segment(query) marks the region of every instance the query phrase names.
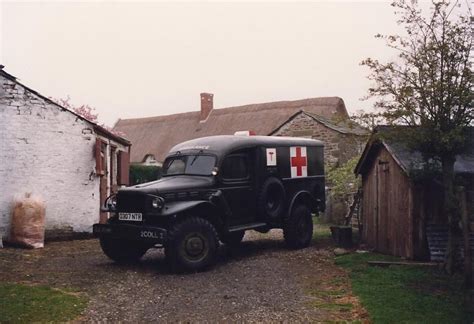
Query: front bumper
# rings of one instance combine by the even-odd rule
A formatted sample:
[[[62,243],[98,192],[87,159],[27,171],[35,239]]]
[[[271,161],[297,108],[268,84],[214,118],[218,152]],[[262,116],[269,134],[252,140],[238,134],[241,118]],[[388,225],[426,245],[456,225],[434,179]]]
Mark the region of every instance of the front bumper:
[[[93,224],[93,235],[97,237],[110,237],[129,240],[150,242],[151,243],[164,243],[167,238],[167,230],[162,228],[150,226],[145,226],[126,224]]]

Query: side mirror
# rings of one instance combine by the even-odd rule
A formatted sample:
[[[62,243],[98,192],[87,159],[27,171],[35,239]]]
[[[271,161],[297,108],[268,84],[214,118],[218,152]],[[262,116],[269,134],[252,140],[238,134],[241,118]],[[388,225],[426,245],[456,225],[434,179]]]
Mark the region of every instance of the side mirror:
[[[211,173],[213,176],[217,176],[218,172],[218,167],[214,167]]]

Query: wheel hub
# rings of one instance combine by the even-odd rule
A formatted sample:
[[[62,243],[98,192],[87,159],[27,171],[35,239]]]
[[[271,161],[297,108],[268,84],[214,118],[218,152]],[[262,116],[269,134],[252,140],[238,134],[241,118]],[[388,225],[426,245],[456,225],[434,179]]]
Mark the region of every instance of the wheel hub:
[[[202,254],[205,249],[205,245],[204,241],[201,237],[197,236],[192,236],[187,239],[185,243],[185,249],[187,254],[194,257],[199,255]]]

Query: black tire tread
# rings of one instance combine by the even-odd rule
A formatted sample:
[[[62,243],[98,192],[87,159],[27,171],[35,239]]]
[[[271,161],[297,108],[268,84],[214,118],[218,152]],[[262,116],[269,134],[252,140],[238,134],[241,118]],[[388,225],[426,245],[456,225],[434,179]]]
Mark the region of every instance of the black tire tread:
[[[308,240],[302,241],[300,236],[298,234],[297,228],[298,222],[300,217],[312,217],[310,209],[305,204],[301,204],[294,207],[289,218],[286,222],[283,231],[284,235],[284,239],[288,247],[292,249],[299,249],[308,247],[311,243],[313,233],[313,229],[311,225],[311,235]],[[312,225],[312,218],[311,223]]]
[[[173,272],[195,271],[201,271],[210,267],[215,264],[218,244],[218,235],[216,230],[212,223],[201,217],[189,217],[174,225],[168,233],[167,243],[165,245],[165,256]],[[207,259],[204,263],[195,267],[191,267],[188,265],[183,263],[179,258],[176,251],[175,240],[178,235],[188,227],[195,227],[208,227],[212,233],[212,238],[214,241],[214,247],[211,246],[211,257]]]

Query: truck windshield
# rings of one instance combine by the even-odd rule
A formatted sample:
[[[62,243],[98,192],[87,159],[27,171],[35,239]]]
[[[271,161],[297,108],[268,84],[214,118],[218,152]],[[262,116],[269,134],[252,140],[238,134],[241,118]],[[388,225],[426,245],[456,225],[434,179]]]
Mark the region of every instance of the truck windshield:
[[[215,166],[216,158],[210,155],[181,155],[167,158],[163,165],[162,175],[166,176],[183,174],[194,175],[204,175],[206,176],[211,175],[213,170]]]

